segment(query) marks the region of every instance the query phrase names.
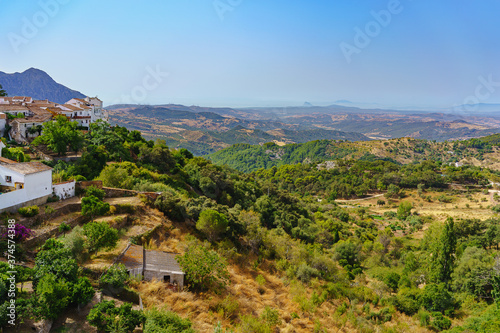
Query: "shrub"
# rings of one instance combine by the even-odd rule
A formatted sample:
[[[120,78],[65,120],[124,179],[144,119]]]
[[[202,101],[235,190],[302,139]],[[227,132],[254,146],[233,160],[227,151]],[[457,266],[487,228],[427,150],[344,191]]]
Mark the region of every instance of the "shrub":
[[[398,284],[400,279],[401,278],[399,274],[394,272],[391,272],[384,277],[384,284],[385,282],[387,286],[392,289],[393,292],[396,292],[398,288]]]
[[[64,221],[59,225],[58,229],[59,233],[64,233],[70,230],[71,230],[71,226],[66,222]]]
[[[144,326],[144,333],[167,333],[171,332],[186,333],[192,333],[196,332],[192,329],[192,322],[188,319],[184,319],[175,313],[170,311],[163,311],[156,308],[152,308],[145,313],[146,320]]]
[[[392,320],[392,313],[388,307],[382,309],[378,312],[372,312],[368,314],[367,319],[374,321],[377,323],[384,323]]]
[[[19,208],[18,212],[24,217],[32,217],[39,214],[39,207],[35,205],[34,205],[32,206],[31,206]]]
[[[100,282],[101,286],[109,285],[115,288],[123,288],[129,276],[128,272],[126,268],[123,264],[118,264],[110,267],[106,273],[101,277]]]
[[[49,206],[45,206],[44,213],[47,214],[51,214],[55,212],[55,209],[53,207]]]
[[[280,324],[279,313],[280,312],[276,309],[266,306],[263,311],[261,315],[261,318],[271,326],[275,326]]]
[[[110,209],[110,207],[109,203],[106,203],[94,196],[88,196],[81,199],[82,214],[88,216],[93,220],[95,216],[103,215],[107,213]]]
[[[105,191],[93,185],[86,188],[85,193],[85,197],[94,196],[100,200],[104,200],[103,199],[105,195]]]
[[[447,310],[453,310],[455,307],[455,302],[452,295],[448,292],[447,287],[444,283],[439,284],[429,284],[424,288],[421,299],[423,307],[428,310],[434,312],[439,312],[443,313]]]
[[[302,263],[298,268],[296,273],[296,277],[303,282],[307,283],[310,282],[311,277],[320,275],[318,270],[311,267],[305,263]]]
[[[440,195],[437,199],[439,199],[437,200],[443,203],[451,203],[453,200],[453,198],[447,196],[443,194],[444,195]]]
[[[229,295],[222,300],[222,301],[218,303],[215,309],[220,315],[227,319],[235,319],[238,314],[240,307],[239,303],[238,303],[237,299]]]
[[[271,333],[272,331],[268,324],[264,322],[259,318],[251,315],[243,315],[245,316],[241,316],[241,318],[240,331],[244,333]]]
[[[33,234],[32,230],[20,224],[15,224],[14,227],[14,239],[12,239],[16,242],[21,242],[28,238]],[[2,233],[2,238],[7,238],[8,236],[8,231],[6,231],[3,235]]]
[[[430,326],[436,330],[439,331],[446,330],[450,328],[451,326],[451,320],[445,317],[439,312],[433,312],[432,315],[432,321],[430,322]]]
[[[59,201],[61,199],[56,195],[51,195],[53,196],[49,196],[47,199],[47,203],[50,203]]]
[[[262,294],[266,291],[265,290],[263,287],[264,286],[266,282],[265,278],[261,275],[260,274],[256,277],[256,281],[259,287],[258,288],[259,293]]]
[[[393,303],[397,310],[411,316],[419,311],[421,304],[419,299],[421,292],[419,289],[404,289],[399,291],[396,297],[394,298]]]
[[[121,307],[116,307],[114,301],[104,301],[97,304],[91,309],[87,318],[89,324],[95,327],[100,331],[107,332],[133,332],[135,328],[145,321],[145,317],[142,311],[132,310],[132,303],[124,303]]]

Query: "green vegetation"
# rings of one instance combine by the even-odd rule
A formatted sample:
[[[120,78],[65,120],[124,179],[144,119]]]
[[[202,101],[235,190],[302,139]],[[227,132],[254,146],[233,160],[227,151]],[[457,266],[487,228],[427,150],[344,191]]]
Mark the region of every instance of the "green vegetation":
[[[118,231],[115,229],[110,227],[107,222],[91,222],[83,225],[83,235],[86,236],[86,247],[91,251],[95,251],[96,253],[101,249],[107,249],[115,247],[117,243],[118,239]]]
[[[25,217],[32,217],[39,214],[39,207],[35,205],[32,206],[22,207],[18,209],[19,214],[20,214]]]
[[[70,121],[64,116],[55,116],[55,122],[45,122],[43,129],[43,134],[37,137],[33,142],[34,145],[45,144],[50,149],[59,155],[64,154],[68,151],[68,148],[76,153],[83,147],[83,134],[77,130],[78,124],[76,121]]]
[[[93,296],[92,285],[147,289],[147,297],[177,297],[176,309],[183,308],[191,316],[202,301],[209,302],[211,325],[219,319],[243,332],[270,332],[308,317],[317,331],[325,330],[325,322],[336,328],[348,325],[359,331],[410,331],[407,325],[420,326],[425,330],[460,332],[475,329],[495,330],[500,300],[499,254],[500,232],[498,215],[491,209],[500,204],[488,191],[489,181],[498,172],[474,166],[455,167],[438,160],[416,160],[405,164],[364,154],[352,159],[345,142],[338,142],[338,151],[327,140],[286,148],[268,144],[261,148],[281,155],[282,164],[275,159],[267,169],[248,166],[249,174],[211,163],[184,150],[171,150],[161,141],[146,141],[137,132],[99,122],[85,135],[81,158],[77,163],[53,163],[55,172],[62,178],[100,179],[107,186],[151,192],[163,192],[154,200],[143,198],[144,204],[163,212],[162,229],[154,235],[134,238],[140,245],[155,247],[168,238],[168,247],[179,249],[178,262],[186,276],[186,291],[176,296],[166,287],[145,288],[148,283],[129,280],[125,267],[118,265],[111,267],[100,280],[78,266],[96,258],[92,254],[116,246],[119,232],[106,222],[93,222],[95,216],[106,214],[110,209],[102,190],[90,186],[82,200],[82,214],[90,217],[91,221],[69,231],[67,226],[60,227],[60,232],[69,232],[60,240],[50,239],[39,249],[30,249],[35,257],[35,269],[24,272],[22,281],[33,281],[33,293],[20,293],[20,317],[56,318],[66,309],[84,304]],[[154,308],[152,301],[145,312],[131,310],[131,304],[120,305],[106,301],[95,305],[87,320],[99,330],[107,332],[127,332],[142,324],[145,332],[191,332],[196,325],[172,312]],[[276,308],[267,304],[249,311],[234,292],[250,284],[261,300],[285,299],[294,305],[286,309],[276,302]],[[430,212],[432,207],[452,207],[465,213],[451,217]],[[468,217],[469,211],[491,199],[493,204],[484,203],[482,219]],[[323,150],[338,156],[334,164],[317,165],[322,162]],[[340,201],[336,199],[359,199],[372,194],[381,196],[365,201]],[[289,290],[290,295],[277,294],[274,289]],[[246,282],[238,281],[238,274],[247,274]],[[233,159],[238,162],[240,152],[234,152]],[[237,282],[238,288],[228,288],[228,284]],[[388,149],[395,149],[394,143],[388,143]],[[0,297],[5,288],[0,283]],[[5,310],[0,301],[0,313]]]
[[[223,288],[228,281],[229,275],[227,271],[225,260],[218,255],[215,251],[211,250],[202,244],[197,244],[194,240],[187,249],[185,254],[177,258],[179,264],[185,273],[188,280],[193,286],[202,290],[207,290],[210,288]]]
[[[133,332],[136,327],[140,325],[145,321],[145,317],[142,311],[132,310],[132,303],[126,303],[118,307],[116,306],[114,301],[103,301],[103,302],[96,304],[91,310],[87,318],[90,324],[98,329],[99,331],[108,333],[115,332],[125,333],[126,332]]]

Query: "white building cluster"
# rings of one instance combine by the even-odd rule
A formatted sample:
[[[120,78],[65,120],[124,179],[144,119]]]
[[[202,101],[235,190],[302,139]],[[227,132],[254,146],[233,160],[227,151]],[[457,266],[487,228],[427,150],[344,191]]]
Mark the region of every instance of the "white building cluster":
[[[15,96],[13,97],[0,97],[0,138],[8,128],[10,138],[20,143],[27,142],[29,138],[33,138],[41,134],[44,123],[51,121],[57,116],[62,115],[73,121],[77,121],[80,126],[88,129],[90,125],[100,119],[108,120],[107,112],[103,108],[102,101],[96,97],[87,97],[83,99],[74,98],[63,104],[54,103],[47,100],[35,100],[31,97]],[[40,205],[46,203],[50,196],[55,195],[64,200],[75,195],[75,181],[52,184],[52,168],[40,162],[28,162],[18,163],[3,157],[1,153],[4,144],[0,140],[0,213],[4,211],[15,211],[20,207],[28,205]]]
[[[96,97],[74,98],[63,104],[54,103],[47,100],[35,100],[30,97],[18,96],[12,97],[0,97],[0,136],[3,136],[8,124],[10,127],[10,137],[18,142],[26,142],[28,138],[34,138],[40,134],[43,123],[50,121],[55,117],[59,115],[65,116],[72,121],[77,121],[79,125],[85,128],[89,128],[90,124],[100,119],[107,120],[108,118],[106,110],[104,110],[102,101]]]

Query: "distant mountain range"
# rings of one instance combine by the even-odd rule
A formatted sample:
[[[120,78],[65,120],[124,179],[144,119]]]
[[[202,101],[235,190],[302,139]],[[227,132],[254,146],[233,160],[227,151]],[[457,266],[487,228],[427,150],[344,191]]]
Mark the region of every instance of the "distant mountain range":
[[[82,98],[86,96],[80,92],[71,89],[55,81],[44,71],[35,68],[31,68],[21,73],[5,73],[0,71],[0,84],[9,96],[28,96],[33,98],[42,100],[47,99],[50,101],[61,104],[66,102],[73,98]]]

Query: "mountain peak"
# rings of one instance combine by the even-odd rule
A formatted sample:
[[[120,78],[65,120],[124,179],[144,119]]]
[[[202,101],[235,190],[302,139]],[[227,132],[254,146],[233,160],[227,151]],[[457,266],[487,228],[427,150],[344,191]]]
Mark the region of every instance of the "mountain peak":
[[[56,82],[45,71],[32,67],[23,72],[9,73],[0,72],[0,84],[9,96],[28,96],[33,98],[42,100],[47,99],[50,101],[61,104],[66,102],[73,98],[84,98],[85,95]]]

